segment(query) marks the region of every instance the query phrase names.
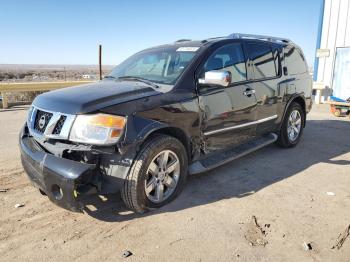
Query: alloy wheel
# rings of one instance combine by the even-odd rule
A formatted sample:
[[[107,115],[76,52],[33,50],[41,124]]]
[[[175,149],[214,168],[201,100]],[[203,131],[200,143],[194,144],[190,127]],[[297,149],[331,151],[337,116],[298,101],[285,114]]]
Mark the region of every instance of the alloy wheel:
[[[179,180],[180,174],[180,162],[178,157],[173,151],[169,150],[163,150],[154,157],[150,163],[147,170],[145,184],[145,192],[148,199],[154,203],[160,203],[169,198],[176,188]]]
[[[288,135],[289,140],[292,142],[296,141],[299,136],[301,129],[302,120],[300,112],[297,110],[293,110],[290,115],[288,121],[288,125],[287,129]]]

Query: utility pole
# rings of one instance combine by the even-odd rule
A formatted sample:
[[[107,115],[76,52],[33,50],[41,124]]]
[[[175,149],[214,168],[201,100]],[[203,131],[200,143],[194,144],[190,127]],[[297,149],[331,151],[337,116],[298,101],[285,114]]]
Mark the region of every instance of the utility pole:
[[[99,77],[101,81],[102,79],[102,46],[100,43],[99,48]]]
[[[66,78],[66,67],[64,67],[64,77],[65,83],[67,81]]]

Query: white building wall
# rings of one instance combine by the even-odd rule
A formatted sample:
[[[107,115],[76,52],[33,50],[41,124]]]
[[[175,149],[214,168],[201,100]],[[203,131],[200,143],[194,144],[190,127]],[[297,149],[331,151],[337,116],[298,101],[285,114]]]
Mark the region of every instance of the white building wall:
[[[350,15],[350,1],[348,0],[347,16],[346,30],[345,37],[345,46],[350,46],[350,21],[349,23]]]
[[[321,38],[320,49],[329,49],[331,54],[327,57],[320,57],[317,70],[317,82],[323,83],[327,88],[332,88],[333,69],[335,60],[336,50],[337,47],[343,47],[347,46],[350,47],[350,0],[324,0],[324,10],[322,28],[322,34]]]
[[[341,0],[340,3],[339,13],[338,32],[336,41],[336,45],[339,46],[346,46],[346,43],[349,42],[350,38],[349,39],[350,35],[347,35],[346,33],[348,25],[349,21],[350,23],[349,16],[349,7],[350,1],[348,0]]]

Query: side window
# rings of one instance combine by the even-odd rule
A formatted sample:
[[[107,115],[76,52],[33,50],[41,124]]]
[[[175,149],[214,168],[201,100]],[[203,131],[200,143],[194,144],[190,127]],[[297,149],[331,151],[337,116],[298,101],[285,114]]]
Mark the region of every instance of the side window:
[[[240,82],[247,80],[246,67],[245,60],[241,44],[237,43],[229,44],[217,49],[208,59],[204,65],[204,67],[202,70],[201,77],[203,78],[205,72],[214,70],[223,71],[227,71],[231,72],[232,76],[232,83]]]
[[[268,44],[258,43],[260,44],[252,43],[248,43],[247,45],[247,49],[249,57],[252,62],[252,64],[254,72],[254,78],[255,80],[267,78],[276,77],[277,73],[275,65],[275,59],[272,52],[271,48]]]
[[[300,74],[307,72],[306,62],[305,59],[298,49],[294,47],[293,47],[285,50],[285,55],[284,53],[286,65],[288,69],[288,73],[291,75]]]

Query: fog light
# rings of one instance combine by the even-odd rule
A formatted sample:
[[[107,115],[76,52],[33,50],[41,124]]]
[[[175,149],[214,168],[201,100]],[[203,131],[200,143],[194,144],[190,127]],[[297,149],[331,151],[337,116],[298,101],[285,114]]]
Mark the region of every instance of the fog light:
[[[52,193],[56,200],[61,200],[63,196],[63,192],[61,188],[57,185],[56,184],[52,185],[51,189]]]

